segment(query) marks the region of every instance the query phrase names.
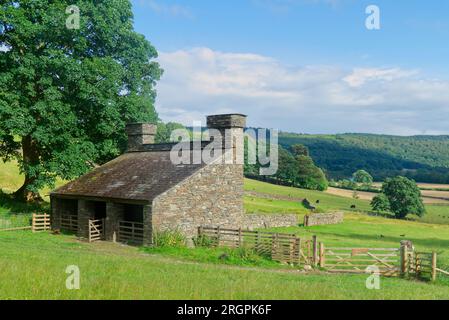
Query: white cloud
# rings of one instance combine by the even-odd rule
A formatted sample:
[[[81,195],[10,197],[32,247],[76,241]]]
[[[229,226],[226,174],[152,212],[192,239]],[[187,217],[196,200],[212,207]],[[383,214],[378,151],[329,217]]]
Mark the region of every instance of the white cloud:
[[[345,81],[352,87],[360,87],[368,81],[388,81],[390,82],[397,79],[409,77],[418,73],[417,71],[402,70],[398,68],[385,68],[381,69],[377,68],[356,68],[352,73],[343,79]]]
[[[236,112],[248,114],[249,125],[277,128],[297,132],[365,132],[399,134],[449,133],[449,82],[424,78],[417,70],[405,70],[398,68],[356,68],[347,70],[334,66],[288,66],[272,58],[255,54],[243,53],[230,53],[215,51],[208,48],[194,48],[194,49],[160,53],[160,62],[165,71],[164,75],[158,86],[157,108],[162,119],[181,122],[191,126],[193,120],[204,120],[205,115],[217,113]]]
[[[148,8],[154,12],[159,14],[178,17],[192,18],[193,15],[190,9],[184,6],[177,4],[173,4],[163,3],[162,1],[150,0],[137,0],[137,3],[139,6]]]

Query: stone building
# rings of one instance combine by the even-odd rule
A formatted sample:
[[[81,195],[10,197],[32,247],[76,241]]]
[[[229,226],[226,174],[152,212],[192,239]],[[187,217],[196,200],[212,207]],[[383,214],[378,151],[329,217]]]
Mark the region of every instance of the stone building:
[[[91,221],[100,221],[101,238],[108,241],[133,241],[151,245],[154,231],[178,230],[188,238],[194,237],[200,225],[245,228],[271,226],[280,226],[296,224],[296,217],[292,216],[273,217],[243,214],[243,130],[246,124],[246,116],[238,114],[208,116],[207,121],[208,128],[214,129],[222,134],[222,141],[212,140],[221,152],[212,151],[212,162],[198,161],[198,154],[210,149],[210,142],[199,142],[200,148],[194,149],[196,142],[177,144],[189,157],[188,163],[177,164],[170,157],[175,144],[154,144],[157,126],[141,123],[127,125],[128,141],[128,151],[114,160],[59,188],[51,193],[51,216],[53,229],[69,229],[76,232],[79,237],[87,239],[92,228]]]

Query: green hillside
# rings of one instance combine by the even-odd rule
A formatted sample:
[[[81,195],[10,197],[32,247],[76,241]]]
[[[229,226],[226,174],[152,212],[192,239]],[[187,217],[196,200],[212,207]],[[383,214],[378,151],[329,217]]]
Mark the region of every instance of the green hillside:
[[[381,278],[381,290],[366,290],[366,275],[349,275],[302,273],[297,268],[279,264],[273,261],[249,260],[244,255],[233,263],[222,259],[224,253],[232,254],[222,248],[152,248],[142,249],[104,242],[90,244],[78,241],[74,235],[53,235],[49,233],[35,233],[27,232],[0,232],[0,267],[1,299],[247,299],[447,299],[449,292],[449,278],[440,275],[435,283],[414,281],[397,278]],[[306,239],[316,234],[326,245],[360,247],[397,247],[404,238],[412,240],[418,250],[438,252],[439,267],[447,270],[449,265],[449,226],[376,217],[354,212],[347,212],[343,224],[308,227],[299,226],[272,229],[276,231],[294,233]],[[323,209],[345,209],[353,200],[318,192],[278,186],[246,179],[245,191],[278,197],[320,199]],[[245,207],[255,209],[252,205],[256,202],[268,212],[303,212],[297,201],[258,201],[254,199],[245,203]],[[81,290],[66,290],[64,286],[67,275],[64,271],[68,265],[78,265],[81,271]],[[20,270],[20,281],[17,281],[17,270]],[[363,200],[358,200],[357,205],[363,206]]]
[[[368,170],[377,181],[396,175],[403,175],[421,182],[444,183],[449,182],[449,136],[414,136],[408,137],[381,135],[365,134],[312,135],[289,133],[280,133],[279,141],[282,146],[288,149],[292,144],[302,144],[307,146],[315,162],[326,171],[329,178],[338,179],[350,177],[355,170],[362,169]]]

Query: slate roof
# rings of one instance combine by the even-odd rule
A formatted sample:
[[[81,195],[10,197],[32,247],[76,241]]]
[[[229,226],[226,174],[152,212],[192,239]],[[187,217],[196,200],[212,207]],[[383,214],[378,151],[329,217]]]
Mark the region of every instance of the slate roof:
[[[151,203],[154,198],[187,178],[206,165],[203,164],[175,165],[170,161],[170,151],[151,151],[149,152],[134,152],[126,153],[79,178],[57,189],[51,193],[51,196],[61,196],[73,198],[80,197],[120,200],[129,200],[141,202]]]

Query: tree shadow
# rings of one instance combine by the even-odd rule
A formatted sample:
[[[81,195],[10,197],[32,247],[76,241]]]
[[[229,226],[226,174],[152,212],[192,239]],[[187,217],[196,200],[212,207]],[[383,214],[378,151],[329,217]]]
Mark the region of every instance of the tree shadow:
[[[41,203],[26,203],[18,201],[12,197],[12,195],[4,193],[1,189],[0,192],[0,207],[7,210],[6,215],[15,215],[35,213],[48,212],[50,208],[49,209],[49,204],[45,202]]]

